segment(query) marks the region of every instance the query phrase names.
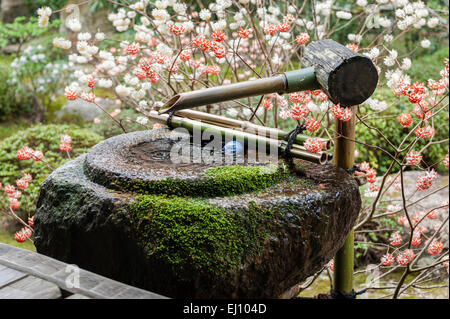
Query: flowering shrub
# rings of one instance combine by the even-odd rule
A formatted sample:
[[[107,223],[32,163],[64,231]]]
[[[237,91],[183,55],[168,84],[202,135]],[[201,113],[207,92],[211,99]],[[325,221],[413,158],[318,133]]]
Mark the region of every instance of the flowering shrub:
[[[2,141],[0,145],[0,181],[3,185],[2,193],[8,194],[9,201],[4,200],[5,196],[1,195],[0,210],[11,206],[19,217],[24,218],[33,215],[37,198],[39,194],[40,185],[53,169],[65,163],[69,158],[68,154],[72,156],[77,156],[87,152],[89,148],[101,141],[102,137],[86,129],[81,129],[74,126],[64,125],[39,125],[17,133]],[[66,153],[67,145],[71,147],[70,153]],[[71,142],[65,137],[66,133],[71,138]],[[60,148],[61,144],[65,144],[63,152]]]
[[[10,84],[12,70],[8,67],[0,66],[0,121],[2,121],[11,118],[14,113],[14,116],[31,113],[32,109],[31,105],[32,99],[32,95],[28,92],[24,92],[24,94],[16,94],[16,88]]]
[[[123,105],[140,113],[134,120],[142,125],[148,125],[148,111],[158,108],[175,93],[265,77],[296,68],[301,60],[303,49],[309,42],[327,38],[337,38],[351,50],[369,56],[379,73],[378,95],[373,96],[357,107],[347,108],[334,105],[321,90],[297,92],[285,96],[273,94],[205,107],[206,111],[277,127],[284,128],[297,124],[305,124],[309,135],[303,147],[312,152],[320,152],[324,146],[317,137],[332,138],[335,121],[348,121],[355,117],[357,124],[355,144],[361,153],[357,158],[361,165],[359,175],[367,182],[366,201],[355,229],[378,226],[382,217],[388,216],[395,225],[386,232],[390,238],[383,243],[373,243],[381,246],[380,270],[394,268],[403,272],[391,295],[396,298],[414,284],[409,283],[404,287],[406,277],[412,273],[420,274],[412,282],[425,282],[429,273],[446,267],[448,274],[448,249],[441,244],[447,235],[440,231],[448,224],[448,205],[438,204],[429,210],[444,215],[439,219],[432,219],[410,209],[412,196],[420,192],[425,198],[437,179],[436,169],[439,164],[448,168],[448,158],[442,150],[448,150],[448,115],[449,68],[447,59],[443,59],[440,71],[425,81],[409,77],[408,71],[413,66],[414,50],[396,44],[410,33],[417,36],[416,42],[424,51],[433,46],[432,39],[440,34],[448,35],[446,17],[448,10],[442,15],[421,1],[395,0],[358,0],[354,2],[312,1],[299,2],[297,7],[289,2],[269,3],[257,0],[218,0],[193,6],[191,2],[141,0],[125,4],[109,1],[120,7],[109,14],[108,18],[121,37],[86,32],[79,19],[71,17],[64,23],[74,34],[54,37],[53,45],[67,53],[69,64],[75,64],[74,81],[63,88],[67,100],[81,99],[96,104],[95,88],[111,89]],[[405,188],[404,171],[413,168],[420,171],[412,191]],[[39,26],[46,27],[53,11],[44,6],[37,11]],[[375,150],[389,160],[382,165],[366,161],[367,152]],[[434,258],[432,264],[424,267],[415,266],[426,253]],[[383,199],[388,191],[397,193],[399,200],[393,201]],[[436,156],[428,156],[435,145],[442,146]],[[426,218],[434,221],[432,229],[423,225]],[[120,128],[123,124],[110,113],[110,117]],[[388,137],[384,132],[388,130],[393,131]],[[69,151],[66,144],[60,150]],[[383,207],[387,201],[391,206]]]
[[[69,83],[73,78],[72,76],[73,72],[72,68],[63,61],[53,61],[46,53],[45,47],[41,45],[29,46],[11,62],[10,66],[12,70],[10,79],[6,82],[15,88],[16,93],[20,95],[26,95],[31,91],[35,96],[40,98],[45,108],[49,106],[51,101],[55,99],[57,93],[62,91],[61,86]]]

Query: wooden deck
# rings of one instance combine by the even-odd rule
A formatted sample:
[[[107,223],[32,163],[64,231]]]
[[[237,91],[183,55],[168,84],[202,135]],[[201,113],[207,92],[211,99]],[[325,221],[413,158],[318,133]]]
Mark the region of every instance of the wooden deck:
[[[166,297],[118,282],[110,279],[65,263],[49,257],[30,251],[0,243],[0,299],[168,299]]]

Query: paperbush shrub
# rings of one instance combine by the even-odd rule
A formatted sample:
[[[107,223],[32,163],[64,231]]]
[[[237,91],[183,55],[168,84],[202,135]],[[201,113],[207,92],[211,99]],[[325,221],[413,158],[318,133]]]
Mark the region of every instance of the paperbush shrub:
[[[0,121],[3,121],[11,117],[12,113],[15,116],[28,113],[32,110],[31,103],[31,96],[27,92],[23,92],[23,94],[16,94],[16,88],[8,83],[8,81],[10,78],[11,71],[9,67],[5,67],[0,65]]]
[[[26,216],[34,211],[37,198],[39,194],[40,187],[45,178],[51,173],[52,169],[46,163],[55,168],[60,166],[69,160],[67,154],[61,152],[59,148],[61,135],[68,134],[72,137],[72,143],[71,158],[76,157],[86,152],[93,146],[102,140],[102,137],[90,130],[76,127],[71,125],[38,125],[22,131],[3,140],[0,144],[0,181],[3,185],[10,184],[15,185],[15,181],[23,176],[24,173],[30,173],[33,179],[28,188],[23,191],[23,195],[21,199],[21,207],[18,211],[19,215]],[[44,155],[43,161],[36,162],[30,159],[21,161],[17,159],[16,154],[17,150],[26,146],[42,151]],[[3,200],[0,203],[0,209],[4,209],[9,201]]]

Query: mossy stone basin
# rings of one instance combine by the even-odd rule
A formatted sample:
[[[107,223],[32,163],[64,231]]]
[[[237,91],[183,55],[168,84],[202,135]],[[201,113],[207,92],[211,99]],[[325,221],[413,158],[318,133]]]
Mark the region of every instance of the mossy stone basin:
[[[101,142],[88,153],[55,170],[43,184],[37,205],[35,227],[35,244],[39,252],[123,282],[171,297],[186,298],[277,298],[286,290],[311,275],[329,261],[343,243],[358,215],[361,204],[358,186],[354,179],[343,170],[330,165],[323,166],[298,160],[294,161],[296,171],[290,171],[283,161],[270,157],[256,161],[248,154],[243,155],[240,163],[228,165],[219,162],[174,164],[167,155],[174,144],[188,140],[189,136],[163,130],[151,130],[120,135]]]

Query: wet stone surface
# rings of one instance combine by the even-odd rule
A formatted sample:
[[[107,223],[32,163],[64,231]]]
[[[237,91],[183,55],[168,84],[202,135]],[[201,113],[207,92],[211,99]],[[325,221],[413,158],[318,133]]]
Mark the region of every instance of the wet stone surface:
[[[209,163],[173,164],[168,156],[169,146],[186,139],[186,136],[175,136],[162,129],[125,134],[107,140],[94,147],[89,153],[74,160],[55,170],[43,184],[37,206],[35,228],[35,244],[39,252],[129,284],[171,297],[214,298],[277,298],[286,290],[311,275],[329,261],[342,244],[355,221],[361,205],[357,182],[343,170],[329,165],[322,166],[302,161],[295,161],[296,173],[289,172],[285,164],[275,158],[251,160],[253,154],[246,154],[238,164]]]

